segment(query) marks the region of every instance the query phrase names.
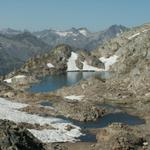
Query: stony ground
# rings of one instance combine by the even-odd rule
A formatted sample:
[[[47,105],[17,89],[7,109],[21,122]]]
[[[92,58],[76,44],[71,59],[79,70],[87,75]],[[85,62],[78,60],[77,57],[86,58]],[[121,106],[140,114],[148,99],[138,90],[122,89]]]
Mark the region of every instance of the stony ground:
[[[25,102],[31,105],[22,110],[33,114],[38,114],[42,116],[63,116],[82,121],[87,121],[91,120],[93,121],[101,117],[106,114],[111,113],[113,110],[106,109],[102,107],[97,107],[98,104],[110,104],[116,107],[120,106],[117,111],[127,112],[127,113],[138,116],[145,119],[145,124],[136,126],[128,127],[130,126],[119,124],[113,124],[109,126],[102,129],[90,129],[89,131],[97,136],[97,142],[88,142],[66,143],[59,143],[47,144],[46,149],[51,150],[74,150],[78,149],[85,150],[120,150],[137,149],[146,150],[150,149],[150,119],[149,115],[150,111],[150,99],[149,95],[139,96],[132,92],[122,86],[118,86],[117,83],[113,84],[114,86],[108,84],[110,81],[101,80],[100,78],[91,78],[88,80],[82,81],[78,84],[71,87],[65,87],[55,92],[44,94],[32,94],[24,92],[14,91],[10,88],[5,85],[1,85],[5,91],[5,95],[2,90],[0,95],[12,99],[12,98],[20,102]],[[40,103],[44,101],[51,102],[53,109],[47,109],[44,107],[39,107]],[[65,97],[70,95],[82,96],[82,99],[76,100],[66,99]]]

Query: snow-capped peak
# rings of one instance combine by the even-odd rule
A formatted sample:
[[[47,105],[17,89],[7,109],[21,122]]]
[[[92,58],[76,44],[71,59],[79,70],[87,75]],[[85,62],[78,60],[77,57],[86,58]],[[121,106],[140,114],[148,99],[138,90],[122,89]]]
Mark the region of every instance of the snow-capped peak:
[[[58,31],[56,31],[56,34],[60,35],[58,36],[63,36],[64,37],[68,35],[68,32]]]
[[[71,31],[56,31],[55,33],[59,35],[60,36],[64,37],[69,36],[78,36],[78,34]]]
[[[86,28],[82,28],[76,29],[77,28],[72,28],[69,30],[63,31],[57,30],[54,32],[60,36],[64,37],[69,36],[75,36],[75,37],[81,34],[84,36],[88,36],[88,32],[89,33],[87,29]]]
[[[81,35],[87,36],[88,33],[87,30],[83,29],[79,29],[80,34],[83,34]]]

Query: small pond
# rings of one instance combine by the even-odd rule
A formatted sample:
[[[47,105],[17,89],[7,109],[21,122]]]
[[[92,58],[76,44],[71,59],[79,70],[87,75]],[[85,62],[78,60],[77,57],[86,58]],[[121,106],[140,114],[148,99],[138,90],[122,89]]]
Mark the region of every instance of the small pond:
[[[83,122],[72,120],[70,121],[74,124],[81,127],[83,129],[100,128],[106,127],[110,124],[115,122],[124,123],[128,125],[140,125],[145,123],[145,121],[144,120],[139,118],[140,117],[129,115],[130,114],[119,112],[121,113],[113,113],[106,115],[100,119],[96,120],[98,121],[92,122]],[[91,134],[89,133],[85,133],[85,136],[81,136],[80,139],[81,141],[88,142],[88,141],[92,142],[96,142],[96,135]]]
[[[62,74],[49,76],[42,78],[40,82],[32,85],[29,89],[26,90],[33,93],[45,92],[54,91],[63,87],[64,86],[69,86],[73,85],[77,83],[81,80],[86,79],[93,76],[97,76],[103,78],[108,78],[110,77],[110,73],[108,72],[67,72]]]
[[[52,103],[49,101],[44,101],[39,104],[42,106],[46,106],[44,107],[48,106],[52,106]]]
[[[58,117],[61,118],[73,123],[73,124],[78,126],[82,128],[83,129],[99,128],[103,128],[108,126],[109,124],[117,122],[119,123],[123,123],[129,125],[140,125],[145,123],[145,121],[137,116],[134,116],[124,112],[120,112],[116,113],[112,113],[105,115],[101,118],[95,121],[83,122],[61,116]]]
[[[133,116],[126,113],[120,112],[118,113],[111,113],[107,115],[106,115],[100,119],[96,120],[98,121],[90,122],[83,122],[72,120],[71,121],[76,125],[80,126],[82,128],[89,128],[87,129],[94,128],[101,128],[106,127],[110,124],[115,122],[124,123],[130,125],[137,125],[144,124],[145,122],[145,121],[136,116]]]

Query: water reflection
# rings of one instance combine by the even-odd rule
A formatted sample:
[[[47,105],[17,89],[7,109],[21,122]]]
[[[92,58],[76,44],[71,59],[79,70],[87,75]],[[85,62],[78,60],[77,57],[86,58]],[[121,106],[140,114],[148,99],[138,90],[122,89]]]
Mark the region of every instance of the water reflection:
[[[57,75],[49,76],[42,78],[40,82],[32,85],[28,90],[30,92],[36,93],[41,92],[47,92],[56,90],[63,87],[64,86],[68,86],[73,85],[79,82],[80,80],[90,78],[88,77],[94,76],[98,76],[102,78],[107,78],[111,75],[110,74],[109,72],[68,72],[66,73]]]

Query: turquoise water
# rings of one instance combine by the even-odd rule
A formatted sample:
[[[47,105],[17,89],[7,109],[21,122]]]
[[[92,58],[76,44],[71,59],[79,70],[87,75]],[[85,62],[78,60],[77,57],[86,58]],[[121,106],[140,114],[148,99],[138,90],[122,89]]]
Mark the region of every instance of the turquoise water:
[[[40,82],[32,85],[29,89],[26,90],[33,93],[45,92],[54,91],[61,88],[65,86],[69,86],[73,85],[77,83],[81,80],[86,79],[93,76],[97,76],[103,78],[108,78],[110,75],[110,73],[106,72],[67,72],[67,73],[56,75],[49,76],[42,78]]]

